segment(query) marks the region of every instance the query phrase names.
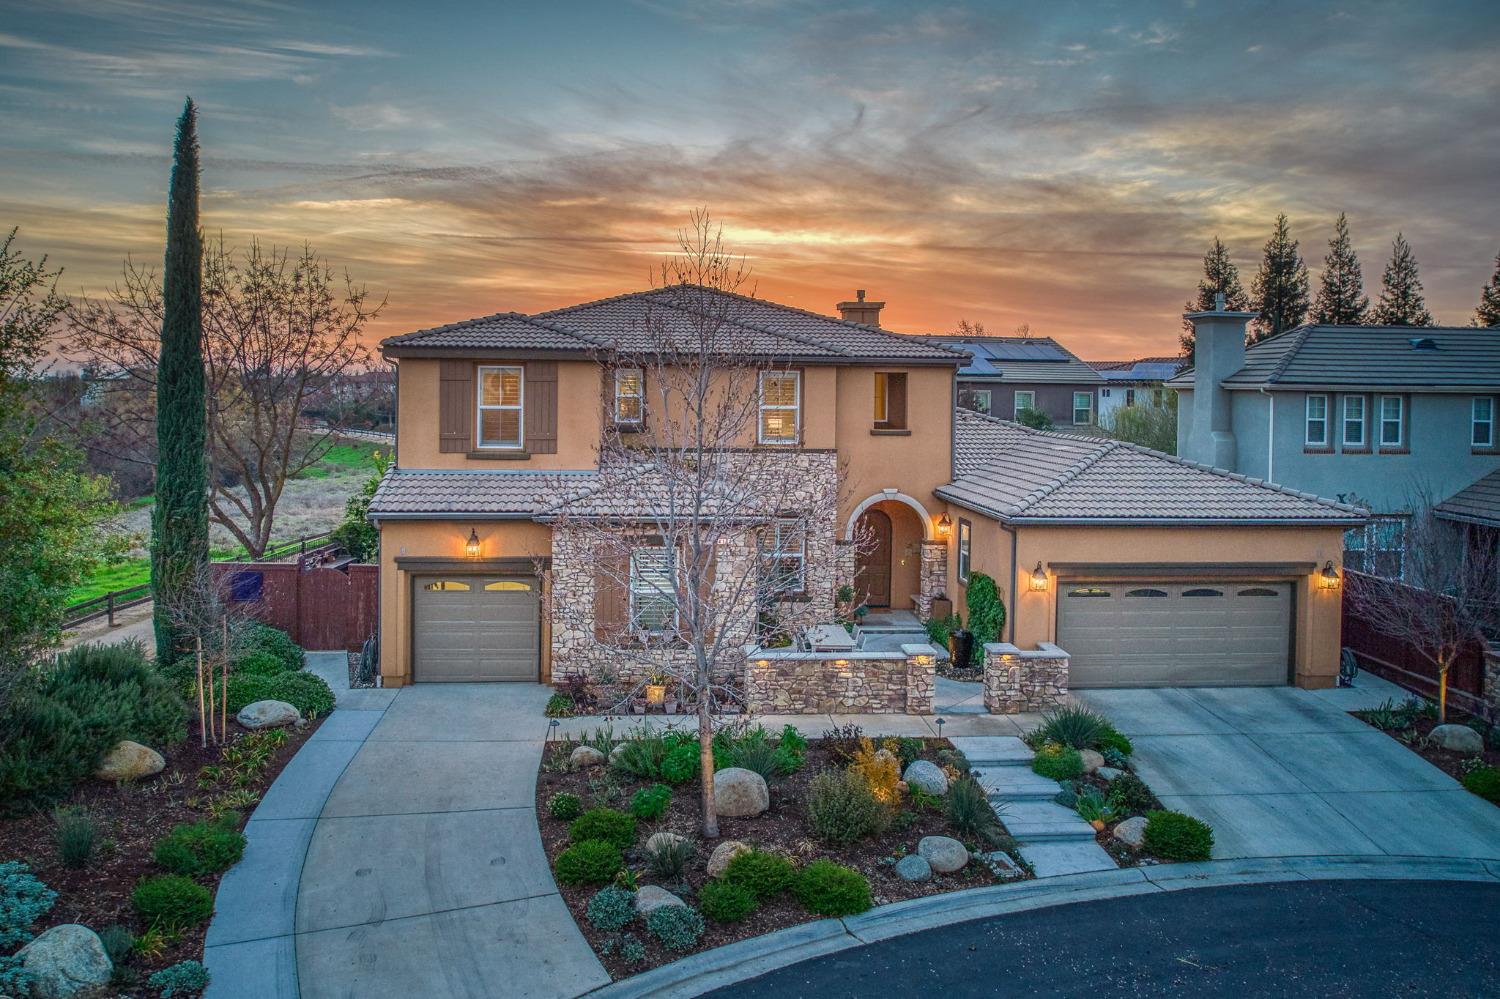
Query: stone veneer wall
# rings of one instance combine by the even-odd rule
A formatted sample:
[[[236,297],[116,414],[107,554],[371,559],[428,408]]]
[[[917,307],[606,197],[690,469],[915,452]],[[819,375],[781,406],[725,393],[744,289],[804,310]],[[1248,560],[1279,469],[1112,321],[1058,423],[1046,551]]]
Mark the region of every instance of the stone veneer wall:
[[[925,621],[931,616],[932,601],[936,597],[946,592],[948,565],[948,543],[943,541],[924,541],[920,547],[919,578],[919,591],[915,596],[915,610],[918,617]]]
[[[988,712],[1010,714],[1042,711],[1063,705],[1067,701],[1070,658],[1064,650],[1051,643],[1040,643],[1036,651],[1024,651],[1009,643],[987,643],[984,647],[984,704]]]
[[[808,653],[781,649],[746,649],[745,677],[746,711],[773,714],[882,713],[928,714],[932,711],[937,651],[932,645],[903,645],[901,655],[884,652]]]
[[[1500,724],[1500,654],[1491,649],[1486,649],[1484,660],[1483,699],[1489,710],[1491,721]]]

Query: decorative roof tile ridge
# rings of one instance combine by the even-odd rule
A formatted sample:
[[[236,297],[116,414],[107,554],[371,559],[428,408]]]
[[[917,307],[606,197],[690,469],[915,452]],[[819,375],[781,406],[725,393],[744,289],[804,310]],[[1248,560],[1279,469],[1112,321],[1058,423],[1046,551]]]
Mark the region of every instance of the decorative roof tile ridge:
[[[415,342],[440,333],[450,332],[483,323],[504,319],[529,319],[526,315],[518,312],[508,311],[479,316],[434,327],[420,329],[387,337],[380,342],[382,346],[395,343]]]
[[[816,337],[774,329],[736,317],[725,317],[726,322],[736,327],[810,346],[814,346],[846,357],[853,356],[852,352],[841,345],[830,343]],[[669,301],[661,304],[680,313],[703,316],[700,312]],[[781,308],[791,308],[726,292],[714,292],[743,300]],[[643,293],[654,302],[658,301],[652,293]]]
[[[1156,450],[1132,442],[1120,441],[1111,441],[1118,447],[1172,462],[1178,465],[1210,473],[1222,478],[1240,482],[1361,516],[1369,516],[1368,511],[1360,507],[1319,496],[1313,493],[1298,490],[1276,483],[1238,473]]]
[[[1051,482],[1037,487],[1010,506],[1010,515],[1017,515],[1074,480],[1111,450],[1112,446],[1121,443],[1109,439],[1091,438],[1037,430],[1024,425],[985,414],[969,412],[975,418],[999,425],[1008,425],[1029,435],[1084,441],[1101,445],[1096,449],[1089,452],[1053,478]],[[994,461],[988,460],[981,465],[981,470],[992,467]]]
[[[1315,324],[1305,324],[1281,335],[1288,336],[1296,335],[1294,342],[1290,344],[1266,378],[1268,384],[1276,383],[1306,342],[1311,332],[1315,328]]]

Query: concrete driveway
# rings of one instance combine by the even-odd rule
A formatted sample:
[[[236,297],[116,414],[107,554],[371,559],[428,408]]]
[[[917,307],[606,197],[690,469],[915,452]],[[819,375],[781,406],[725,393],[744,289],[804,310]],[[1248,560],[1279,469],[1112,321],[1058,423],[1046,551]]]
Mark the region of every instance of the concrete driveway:
[[[539,836],[534,807],[535,783],[548,724],[541,711],[551,690],[535,684],[436,684],[402,688],[352,758],[323,804],[311,834],[296,900],[296,963],[302,999],[330,997],[572,997],[609,980],[558,895]]]
[[[1134,767],[1168,808],[1198,817],[1215,828],[1214,858],[1375,854],[1500,859],[1500,809],[1462,789],[1455,781],[1392,738],[1349,715],[1340,691],[1307,691],[1290,688],[1173,688],[1078,691],[1074,698],[1107,715],[1135,744]]]

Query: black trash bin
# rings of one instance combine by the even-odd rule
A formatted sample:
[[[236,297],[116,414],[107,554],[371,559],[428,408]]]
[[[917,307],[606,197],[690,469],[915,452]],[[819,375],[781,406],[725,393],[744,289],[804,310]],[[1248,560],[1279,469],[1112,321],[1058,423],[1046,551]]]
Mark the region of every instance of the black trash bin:
[[[971,664],[974,642],[972,633],[964,629],[956,629],[949,633],[948,650],[952,661],[952,665],[956,668],[968,668]]]

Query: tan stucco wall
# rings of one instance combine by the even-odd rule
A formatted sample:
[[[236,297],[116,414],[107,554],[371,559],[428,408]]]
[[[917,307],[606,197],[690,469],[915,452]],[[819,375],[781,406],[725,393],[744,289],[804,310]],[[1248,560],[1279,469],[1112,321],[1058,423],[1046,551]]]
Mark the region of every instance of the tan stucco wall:
[[[402,556],[465,559],[465,545],[472,527],[481,538],[481,558],[533,558],[551,556],[551,530],[547,526],[527,521],[391,521],[381,523],[380,584],[381,653],[382,682],[386,686],[401,686],[411,681],[411,574],[397,568],[396,560]],[[543,614],[541,642],[541,674],[544,681],[549,678],[551,642],[548,615]],[[545,590],[542,595],[544,602],[551,597]]]
[[[400,467],[442,469],[578,469],[595,467],[601,434],[602,385],[599,365],[592,361],[563,361],[558,363],[558,448],[555,454],[538,454],[525,459],[471,459],[462,453],[442,453],[439,449],[439,359],[403,358],[398,361],[398,405],[397,456]]]
[[[839,523],[845,526],[851,513],[862,501],[886,488],[895,488],[921,502],[932,518],[941,514],[942,503],[933,494],[934,489],[951,480],[952,399],[954,370],[949,368],[842,368],[837,369],[836,389],[837,447],[845,475]],[[874,375],[876,371],[905,371],[907,378],[907,417],[910,436],[873,435]]]
[[[993,520],[953,508],[950,515],[970,519],[974,524],[971,569],[993,576],[1002,592],[1009,622],[1014,622],[1014,643],[1025,650],[1056,639],[1057,575],[1051,570],[1046,591],[1031,591],[1028,578],[1037,563],[1179,563],[1221,565],[1237,563],[1311,563],[1320,567],[1328,560],[1341,567],[1343,529],[1240,526],[1231,528],[1177,527],[1091,527],[1075,526],[1019,527],[1015,575],[1010,570],[1010,536]],[[1336,681],[1341,640],[1341,591],[1321,588],[1315,571],[1294,576],[1265,575],[1269,579],[1288,579],[1294,582],[1294,672],[1298,686],[1329,687]],[[956,554],[950,549],[950,594],[959,610],[964,610],[964,588],[956,580]],[[1171,574],[1143,570],[1142,575],[1169,579]]]

